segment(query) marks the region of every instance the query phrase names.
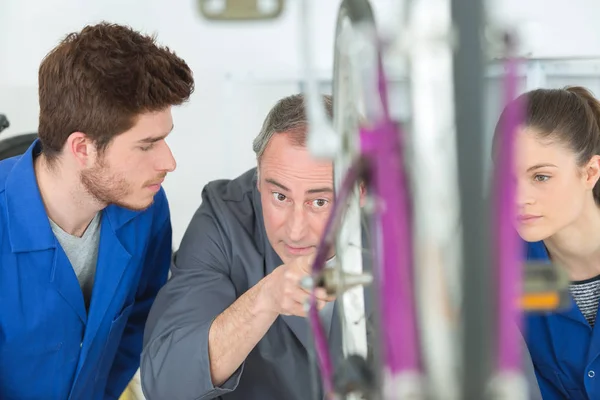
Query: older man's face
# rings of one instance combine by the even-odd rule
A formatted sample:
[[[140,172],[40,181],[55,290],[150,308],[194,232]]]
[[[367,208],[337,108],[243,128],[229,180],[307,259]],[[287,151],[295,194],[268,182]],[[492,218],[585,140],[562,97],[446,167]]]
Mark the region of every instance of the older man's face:
[[[278,133],[273,136],[263,154],[259,167],[260,172],[258,186],[260,192],[266,230],[269,241],[285,264],[296,257],[314,254],[318,245],[334,202],[333,173],[333,163],[315,160],[309,153],[307,148],[294,145],[286,133]]]

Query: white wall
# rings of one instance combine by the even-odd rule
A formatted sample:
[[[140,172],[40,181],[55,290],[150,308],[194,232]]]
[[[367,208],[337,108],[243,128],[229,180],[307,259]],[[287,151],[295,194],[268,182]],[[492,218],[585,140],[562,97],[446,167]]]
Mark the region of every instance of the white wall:
[[[169,46],[187,61],[195,73],[196,91],[190,102],[174,112],[176,128],[169,140],[178,162],[178,169],[164,183],[173,208],[174,246],[178,245],[189,220],[199,204],[202,186],[212,179],[232,178],[254,165],[251,143],[270,107],[280,98],[299,90],[298,12],[299,0],[288,0],[285,13],[276,21],[255,23],[217,23],[204,20],[199,13],[194,0],[0,0],[0,112],[7,114],[12,125],[2,136],[12,135],[37,130],[37,70],[40,60],[65,34],[102,19],[128,24],[139,30],[158,34],[159,41]],[[600,38],[594,18],[600,14],[600,3],[596,0],[529,0],[525,3],[514,0],[494,1],[498,14],[518,22],[533,20],[538,22],[537,36],[531,41],[530,50],[533,56],[576,56],[600,54]],[[340,0],[315,0],[319,7],[313,18],[313,34],[316,62],[322,76],[330,76],[336,10]],[[372,0],[379,21],[388,29],[394,26],[396,0]]]
[[[600,3],[596,0],[570,0],[566,1],[556,0],[487,0],[489,12],[495,20],[509,23],[524,35],[524,53],[534,58],[573,58],[596,57],[600,56],[600,32],[597,28],[600,9]]]

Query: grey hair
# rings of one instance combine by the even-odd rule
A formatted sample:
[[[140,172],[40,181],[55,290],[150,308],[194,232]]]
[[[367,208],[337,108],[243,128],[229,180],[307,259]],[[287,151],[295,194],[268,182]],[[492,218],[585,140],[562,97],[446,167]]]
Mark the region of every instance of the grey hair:
[[[300,146],[304,146],[306,141],[306,128],[308,124],[305,107],[305,98],[303,94],[295,94],[279,100],[276,104],[270,111],[264,121],[260,132],[253,142],[253,149],[259,162],[269,142],[275,133],[293,133],[292,137],[293,143]],[[333,103],[331,95],[323,95],[322,97],[326,113],[331,120],[333,116]]]

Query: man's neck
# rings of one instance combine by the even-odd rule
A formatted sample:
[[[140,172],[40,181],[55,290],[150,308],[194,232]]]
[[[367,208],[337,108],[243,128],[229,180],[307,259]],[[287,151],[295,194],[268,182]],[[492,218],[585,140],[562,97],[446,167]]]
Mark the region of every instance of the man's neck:
[[[582,213],[578,219],[572,224],[566,228],[544,241],[547,248],[553,261],[560,265],[567,270],[572,281],[585,280],[600,275],[600,209],[592,200],[590,204],[586,204]]]
[[[95,201],[83,187],[74,168],[67,168],[58,161],[50,168],[43,154],[34,159],[34,168],[38,186],[48,217],[68,234],[81,237],[94,217],[104,206]]]

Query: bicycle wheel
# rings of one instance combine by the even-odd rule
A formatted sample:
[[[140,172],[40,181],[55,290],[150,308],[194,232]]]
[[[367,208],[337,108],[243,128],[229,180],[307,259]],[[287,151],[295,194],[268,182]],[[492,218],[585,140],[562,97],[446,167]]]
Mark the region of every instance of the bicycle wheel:
[[[370,193],[371,206],[363,213],[357,199],[350,205],[344,224],[337,237],[337,253],[340,257],[340,269],[348,273],[358,273],[363,270],[361,247],[371,247],[370,259],[375,283],[367,296],[347,294],[341,303],[340,317],[343,325],[345,364],[349,371],[364,370],[360,395],[370,399],[420,398],[420,370],[410,261],[409,204],[404,171],[401,134],[389,116],[386,79],[382,68],[381,49],[372,10],[367,0],[346,0],[341,3],[337,22],[334,67],[334,120],[343,148],[335,160],[336,182],[355,159],[363,158],[367,169],[365,185]],[[369,322],[365,318],[365,301],[372,303]],[[370,230],[374,233],[367,246],[362,241]],[[369,227],[361,223],[361,216],[369,219]],[[364,364],[364,353],[370,362]],[[359,394],[352,394],[350,398],[357,398]],[[367,342],[367,327],[370,334]]]
[[[341,3],[338,14],[334,56],[333,94],[334,102],[334,129],[341,137],[342,149],[334,161],[334,180],[336,187],[340,186],[343,177],[353,161],[360,157],[359,128],[361,117],[366,114],[364,98],[360,85],[361,77],[355,61],[361,56],[355,53],[355,40],[364,33],[375,28],[375,23],[369,1],[346,0]],[[357,375],[357,371],[362,369],[365,364],[373,365],[375,349],[369,346],[367,338],[367,325],[375,322],[367,320],[365,305],[374,297],[369,290],[359,286],[345,292],[338,303],[340,320],[342,328],[343,352],[345,360],[351,360],[344,365],[345,370],[339,371],[337,376],[341,386],[361,388],[347,395],[348,400],[363,398],[375,398],[374,393],[364,393],[370,391],[369,377]],[[360,199],[360,187],[355,187],[344,218],[336,239],[336,254],[339,259],[338,266],[344,273],[359,274],[363,272],[363,261],[372,261],[369,252],[362,249],[369,246],[364,239],[369,238],[369,228],[365,222],[365,213],[361,210]],[[374,45],[372,38],[364,36],[360,39],[365,46]],[[364,27],[360,33],[355,28],[359,23]],[[376,56],[376,48],[371,48],[371,56]],[[364,381],[350,383],[351,378]]]

